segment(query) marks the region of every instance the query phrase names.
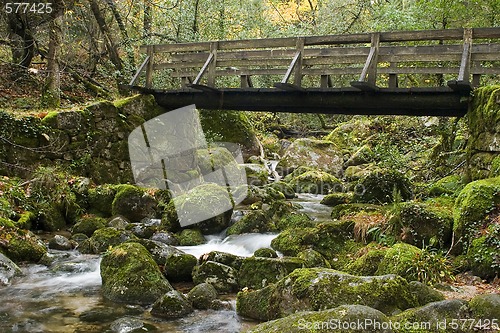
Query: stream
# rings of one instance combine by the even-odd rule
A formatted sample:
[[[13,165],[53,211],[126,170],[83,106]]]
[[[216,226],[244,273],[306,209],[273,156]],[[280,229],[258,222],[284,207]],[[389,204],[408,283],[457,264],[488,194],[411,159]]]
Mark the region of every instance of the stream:
[[[223,333],[241,332],[255,325],[255,322],[247,321],[237,315],[235,311],[235,294],[222,299],[228,300],[233,306],[233,311],[198,310],[183,318],[169,321],[153,317],[145,307],[113,303],[105,300],[100,293],[101,282],[99,266],[101,256],[81,254],[77,251],[61,251],[49,250],[54,261],[50,267],[42,265],[28,265],[21,267],[24,275],[13,280],[11,285],[0,288],[0,332],[6,333],[15,332],[35,333],[40,332],[68,333],[109,332],[121,333],[154,331],[158,332]],[[235,235],[224,238],[223,234],[207,236],[207,244],[195,246],[179,246],[178,248],[199,258],[203,254],[216,250],[243,256],[251,256],[256,249],[269,247],[276,234],[251,234]],[[326,220],[329,216],[330,208],[320,204],[321,196],[301,194],[293,201],[303,206],[302,211],[309,214],[317,221]]]

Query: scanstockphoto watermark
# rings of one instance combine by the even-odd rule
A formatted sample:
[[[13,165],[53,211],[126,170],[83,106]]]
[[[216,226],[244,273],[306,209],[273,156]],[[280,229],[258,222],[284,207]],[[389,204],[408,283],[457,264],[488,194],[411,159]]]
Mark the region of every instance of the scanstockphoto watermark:
[[[379,331],[404,330],[433,331],[458,330],[499,330],[500,326],[499,319],[447,319],[432,321],[410,322],[381,321],[372,318],[365,318],[367,319],[349,320],[331,319],[327,321],[308,321],[302,318],[298,322],[298,330],[321,330],[344,331]]]

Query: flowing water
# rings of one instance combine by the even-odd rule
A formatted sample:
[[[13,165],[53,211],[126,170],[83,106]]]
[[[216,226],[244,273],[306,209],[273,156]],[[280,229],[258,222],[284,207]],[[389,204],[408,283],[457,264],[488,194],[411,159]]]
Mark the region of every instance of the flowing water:
[[[31,333],[44,332],[64,333],[111,332],[127,333],[132,332],[177,332],[204,333],[215,332],[219,333],[240,332],[254,325],[254,322],[248,322],[238,316],[234,310],[235,302],[234,294],[226,299],[233,304],[233,310],[216,311],[212,310],[198,310],[181,319],[168,321],[152,317],[146,307],[117,304],[104,300],[100,293],[101,281],[99,268],[100,256],[94,255],[83,255],[76,251],[51,251],[53,262],[49,267],[41,265],[29,265],[22,267],[23,276],[14,279],[10,286],[0,286],[0,333],[21,332]],[[244,234],[226,237],[222,235],[214,236],[207,236],[207,243],[199,246],[186,246],[178,248],[197,257],[214,250],[226,252],[242,256],[251,256],[256,249],[270,246],[272,239],[277,235],[269,234]],[[300,194],[294,201],[303,207],[302,211],[319,221],[326,219],[331,209],[318,203],[322,196]]]

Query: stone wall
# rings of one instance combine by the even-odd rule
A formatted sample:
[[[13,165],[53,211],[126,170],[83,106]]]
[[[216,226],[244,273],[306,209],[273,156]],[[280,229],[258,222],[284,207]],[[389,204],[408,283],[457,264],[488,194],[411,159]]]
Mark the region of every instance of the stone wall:
[[[105,101],[94,104],[80,110],[61,112],[52,112],[29,117],[14,117],[8,113],[0,111],[0,175],[27,177],[39,165],[58,165],[70,170],[73,174],[90,177],[95,183],[133,183],[128,151],[128,137],[131,131],[142,123],[167,111],[157,105],[153,96],[138,95],[114,102]],[[202,111],[200,118],[208,139],[214,139],[241,144],[245,157],[259,153],[259,143],[247,118],[241,113],[226,111]]]
[[[467,115],[467,119],[469,130],[469,136],[467,148],[468,176],[470,180],[475,180],[492,177],[500,176],[500,86],[490,86],[477,89],[474,93],[474,97]]]

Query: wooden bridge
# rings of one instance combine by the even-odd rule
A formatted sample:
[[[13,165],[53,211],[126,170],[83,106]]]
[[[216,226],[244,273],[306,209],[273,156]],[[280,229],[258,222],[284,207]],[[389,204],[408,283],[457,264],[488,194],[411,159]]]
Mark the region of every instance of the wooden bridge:
[[[201,109],[219,109],[260,111],[347,114],[373,114],[461,116],[466,113],[471,91],[483,81],[500,84],[500,28],[475,28],[469,29],[365,33],[358,34],[243,40],[235,40],[141,46],[141,52],[145,53],[145,59],[127,88],[154,95],[159,104],[169,109],[195,104]]]

